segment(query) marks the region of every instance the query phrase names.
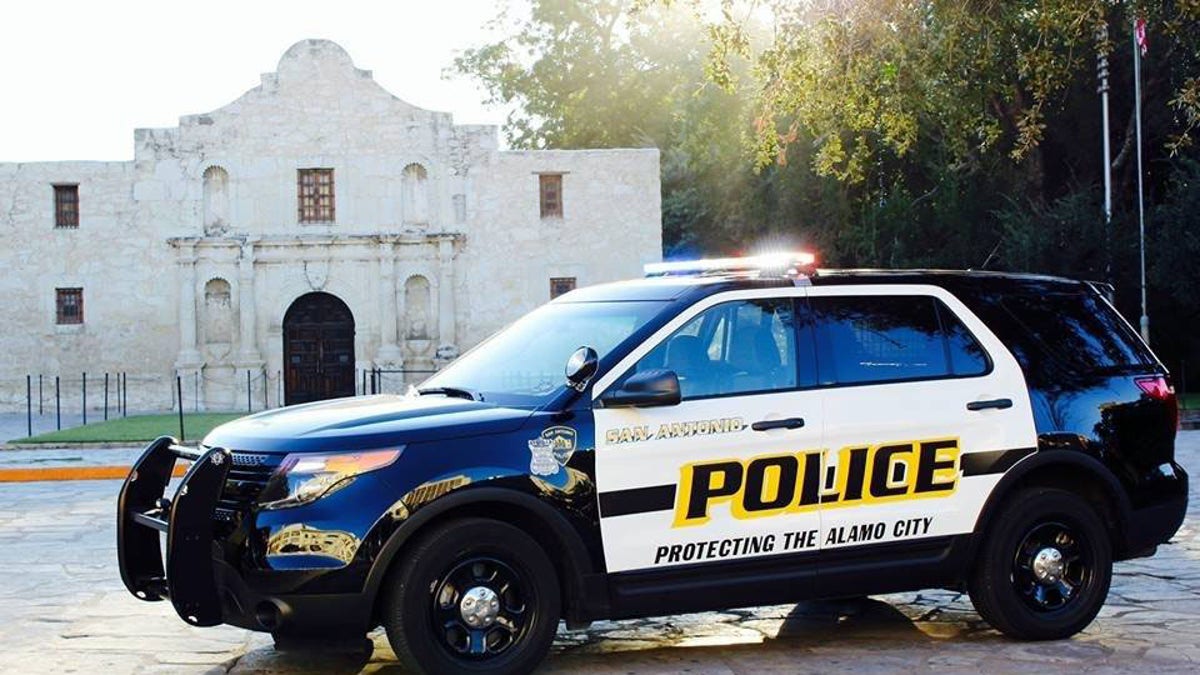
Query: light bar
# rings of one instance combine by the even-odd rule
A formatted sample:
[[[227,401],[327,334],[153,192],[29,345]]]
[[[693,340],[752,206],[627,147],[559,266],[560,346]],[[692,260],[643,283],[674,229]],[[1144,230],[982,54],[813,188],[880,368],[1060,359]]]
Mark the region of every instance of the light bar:
[[[701,259],[697,260],[650,263],[644,265],[644,273],[646,277],[681,275],[691,275],[744,272],[757,272],[792,276],[800,274],[806,268],[811,268],[815,263],[815,255],[809,252],[795,251],[772,253],[742,257]]]

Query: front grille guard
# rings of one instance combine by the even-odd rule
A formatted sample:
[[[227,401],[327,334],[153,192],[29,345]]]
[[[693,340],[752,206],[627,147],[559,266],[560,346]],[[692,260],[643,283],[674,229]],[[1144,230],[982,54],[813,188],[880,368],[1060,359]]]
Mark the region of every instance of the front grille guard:
[[[203,449],[181,446],[176,439],[163,436],[148,445],[125,480],[119,495],[117,533],[118,555],[121,577],[126,587],[134,596],[147,601],[170,599],[178,615],[193,626],[212,626],[222,623],[221,606],[215,582],[212,553],[214,511],[232,464],[232,454],[224,448]],[[192,462],[173,497],[168,499],[163,495],[179,459]],[[166,533],[165,571],[159,533]]]

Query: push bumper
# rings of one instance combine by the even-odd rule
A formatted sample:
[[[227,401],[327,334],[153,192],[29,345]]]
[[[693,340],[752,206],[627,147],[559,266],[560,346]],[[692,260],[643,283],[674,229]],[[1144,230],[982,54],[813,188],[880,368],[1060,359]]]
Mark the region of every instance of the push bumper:
[[[212,626],[222,623],[222,610],[216,583],[213,556],[213,513],[232,463],[231,452],[222,448],[213,448],[206,451],[180,446],[174,438],[160,437],[145,449],[123,484],[118,501],[117,543],[120,572],[125,586],[134,596],[146,601],[170,600],[181,618],[194,626]],[[171,499],[164,494],[178,460],[192,461],[191,466]],[[165,562],[159,540],[162,533],[166,533]]]
[[[222,556],[222,542],[214,539],[214,512],[233,464],[233,455],[222,447],[205,450],[182,446],[173,438],[163,436],[146,447],[122,486],[118,503],[117,543],[120,572],[125,586],[135,597],[147,601],[170,600],[179,616],[193,626],[212,626],[225,623],[253,630],[305,635],[363,634],[369,629],[370,607],[361,591],[310,593],[298,590],[327,570],[259,571],[248,579]],[[171,497],[165,496],[176,464],[180,460],[193,462]],[[165,558],[160,536],[166,534]]]

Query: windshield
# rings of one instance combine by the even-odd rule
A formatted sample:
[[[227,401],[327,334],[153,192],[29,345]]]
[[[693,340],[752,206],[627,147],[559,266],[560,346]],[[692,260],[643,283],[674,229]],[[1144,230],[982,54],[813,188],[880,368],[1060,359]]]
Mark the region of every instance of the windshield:
[[[545,305],[523,317],[462,356],[444,370],[423,383],[419,389],[446,388],[466,389],[482,395],[485,400],[503,405],[536,406],[544,403],[565,384],[564,372],[568,357],[582,345],[594,348],[601,359],[656,315],[665,306],[665,302],[627,301],[622,302],[554,303]]]

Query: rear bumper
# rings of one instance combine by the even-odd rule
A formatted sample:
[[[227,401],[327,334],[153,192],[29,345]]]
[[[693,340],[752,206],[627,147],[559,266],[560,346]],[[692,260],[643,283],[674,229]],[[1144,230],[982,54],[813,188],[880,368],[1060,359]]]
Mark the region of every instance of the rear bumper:
[[[145,449],[123,484],[118,503],[117,545],[121,578],[132,595],[146,601],[170,600],[179,616],[194,626],[211,626],[225,623],[253,630],[299,634],[363,634],[370,628],[371,609],[363,593],[298,594],[285,592],[298,577],[286,572],[263,572],[273,577],[262,584],[250,584],[225,558],[222,545],[214,539],[214,512],[232,464],[232,455],[222,447],[203,451],[178,445],[174,439],[162,436]],[[193,461],[172,497],[164,496],[177,460]],[[166,534],[166,546],[161,546],[160,535]]]
[[[1153,554],[1158,545],[1166,543],[1175,535],[1184,520],[1187,510],[1189,485],[1187,473],[1179,466],[1173,465],[1173,477],[1169,485],[1169,495],[1154,504],[1130,510],[1127,524],[1125,549],[1119,557],[1123,559],[1143,557]]]

